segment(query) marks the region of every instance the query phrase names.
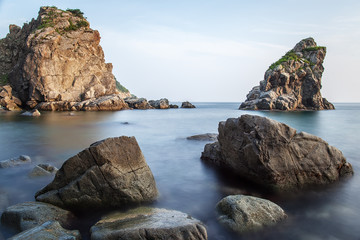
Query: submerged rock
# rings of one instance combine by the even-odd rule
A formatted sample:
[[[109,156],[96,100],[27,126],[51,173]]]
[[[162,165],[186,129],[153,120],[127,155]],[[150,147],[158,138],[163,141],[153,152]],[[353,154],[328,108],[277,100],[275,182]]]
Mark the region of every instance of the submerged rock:
[[[8,159],[9,160],[0,161],[0,168],[5,168],[14,167],[20,165],[31,163],[31,158],[28,156],[24,155],[20,155],[18,158]]]
[[[182,103],[181,108],[195,108],[195,106],[189,102],[187,101],[183,102]]]
[[[58,170],[57,168],[49,164],[38,164],[38,165],[33,168],[33,169],[29,174],[30,177],[36,177],[47,176],[55,174]]]
[[[295,47],[284,55],[281,59],[271,65],[266,72],[264,77],[259,86],[255,86],[249,93],[245,102],[241,104],[240,109],[251,110],[302,110],[306,109],[313,110],[334,109],[334,106],[321,96],[320,90],[322,86],[321,80],[324,69],[322,64],[326,54],[326,48],[317,45],[313,38],[307,38],[297,43]]]
[[[227,121],[219,123],[219,135],[217,144],[206,145],[201,159],[213,162],[218,165],[226,166],[232,169],[239,175],[249,180],[268,187],[278,190],[286,190],[305,187],[313,185],[322,185],[338,181],[340,178],[352,175],[353,171],[351,164],[347,162],[341,151],[330,145],[319,137],[303,132],[297,133],[296,130],[285,124],[264,117],[249,115],[243,115],[238,118],[229,118]]]
[[[61,225],[65,227],[69,227],[71,221],[75,219],[75,216],[70,212],[50,204],[38,202],[25,202],[8,207],[3,213],[1,217],[1,223],[6,226],[13,228],[19,232],[27,230],[40,225],[48,221],[53,220],[60,222]]]
[[[8,239],[11,240],[28,240],[37,239],[56,240],[60,239],[67,240],[80,240],[81,238],[80,232],[77,230],[67,230],[63,228],[62,227],[57,221],[48,221],[40,225],[20,233]]]
[[[218,221],[222,224],[237,232],[244,232],[255,231],[267,226],[275,225],[277,223],[287,218],[287,216],[282,208],[270,201],[263,199],[255,197],[242,195],[233,195],[224,198],[217,204],[216,208],[219,214]]]
[[[140,207],[124,213],[116,213],[105,217],[97,223],[91,228],[91,240],[97,240],[104,239],[108,240],[147,239],[165,239],[188,240],[198,240],[207,239],[207,232],[203,223],[187,214],[178,211],[154,208],[150,208]]]
[[[175,109],[179,108],[179,106],[175,104],[170,104],[169,107]]]
[[[149,103],[153,108],[158,109],[169,109],[170,107],[168,99],[164,98],[163,98],[159,100],[150,100]]]
[[[146,202],[152,201],[156,199],[158,194],[155,181],[151,171],[147,164],[135,138],[122,136],[122,137],[109,138],[92,144],[86,149],[65,161],[52,182],[40,191],[35,194],[36,200],[53,204],[63,208],[81,211],[88,211],[88,209],[98,209],[114,207],[120,207],[126,204]]]
[[[31,116],[36,117],[41,116],[41,114],[36,108],[35,110],[29,111],[27,111],[21,114],[21,115],[26,116]]]
[[[188,140],[192,140],[207,141],[216,141],[218,136],[218,134],[212,133],[205,133],[207,134],[203,134],[195,135],[187,137]]]

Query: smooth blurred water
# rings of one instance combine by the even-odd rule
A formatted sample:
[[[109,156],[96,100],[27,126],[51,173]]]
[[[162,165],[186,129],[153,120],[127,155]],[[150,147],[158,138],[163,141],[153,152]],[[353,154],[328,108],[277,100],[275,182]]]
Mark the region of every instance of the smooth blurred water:
[[[209,239],[360,239],[360,179],[358,175],[360,164],[358,153],[360,138],[360,104],[336,104],[336,111],[276,112],[237,111],[239,103],[195,103],[197,109],[139,110],[130,110],[114,112],[75,112],[73,117],[67,112],[43,112],[40,118],[21,116],[17,113],[0,112],[0,160],[16,157],[22,154],[31,156],[33,164],[6,169],[0,169],[0,199],[7,198],[8,202],[0,203],[0,213],[7,206],[26,201],[33,201],[35,192],[51,181],[53,177],[29,178],[28,173],[37,163],[50,163],[58,167],[67,159],[87,147],[92,143],[105,138],[124,135],[135,136],[154,175],[161,197],[152,205],[182,211],[204,222],[207,226]],[[219,171],[201,161],[200,156],[206,142],[185,140],[187,136],[204,133],[216,133],[219,122],[231,117],[238,117],[243,114],[255,114],[269,117],[287,124],[299,130],[317,135],[341,150],[354,169],[355,175],[350,179],[319,190],[310,190],[299,193],[276,195],[265,192],[239,180],[236,176],[223,171]],[[253,195],[270,199],[284,208],[289,217],[286,221],[274,227],[255,233],[240,235],[231,233],[216,222],[215,204],[222,198],[228,195],[241,193]],[[10,237],[12,233],[8,228],[0,227],[0,236]]]

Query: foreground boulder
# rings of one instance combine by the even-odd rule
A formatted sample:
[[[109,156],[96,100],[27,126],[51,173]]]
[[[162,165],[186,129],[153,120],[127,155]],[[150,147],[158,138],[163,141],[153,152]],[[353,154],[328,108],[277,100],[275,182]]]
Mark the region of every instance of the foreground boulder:
[[[324,69],[322,64],[326,54],[326,48],[317,45],[313,38],[308,38],[297,43],[295,47],[284,55],[281,59],[271,65],[265,73],[264,80],[261,81],[259,86],[254,87],[249,93],[245,102],[241,104],[240,109],[251,110],[302,110],[306,109],[313,110],[334,109],[334,106],[321,96],[320,90],[322,86],[321,80]]]
[[[244,232],[255,231],[267,226],[275,225],[277,223],[287,218],[287,216],[281,207],[270,201],[263,199],[255,197],[242,195],[233,195],[224,198],[217,204],[216,208],[219,214],[218,220],[222,224],[237,232]]]
[[[234,170],[237,174],[249,180],[268,187],[279,190],[284,190],[297,188],[301,188],[312,185],[322,185],[337,181],[342,177],[353,175],[353,170],[351,164],[347,162],[341,151],[330,145],[319,137],[303,132],[297,133],[296,130],[282,123],[264,117],[249,115],[243,115],[238,118],[231,118],[224,122],[219,123],[219,131],[218,142],[205,146],[205,150],[202,154],[202,159],[212,162],[218,165],[229,167]]]
[[[100,35],[98,31],[90,28],[90,24],[79,9],[69,9],[65,11],[52,7],[41,7],[37,19],[33,19],[30,23],[25,23],[22,28],[10,24],[8,36],[0,41],[0,77],[10,84],[23,104],[31,108],[35,107],[38,103],[58,101],[67,102],[80,102],[86,100],[119,93],[116,87],[116,82],[112,71],[113,67],[111,63],[105,63],[103,50],[100,45]]]
[[[1,86],[1,80],[0,83],[0,106],[2,106],[7,110],[12,111],[21,110],[22,103],[20,99],[14,95],[12,90],[11,86],[7,84],[8,85]],[[6,74],[6,84],[8,80],[7,81],[8,76]],[[5,76],[1,77],[4,78],[4,77]]]
[[[19,232],[27,230],[40,225],[48,221],[54,220],[60,222],[61,225],[65,227],[69,227],[71,221],[75,219],[75,216],[70,212],[50,204],[38,202],[25,202],[8,207],[3,213],[1,217],[1,223],[6,226],[13,228]]]
[[[148,202],[156,199],[158,193],[155,181],[151,171],[147,164],[135,138],[122,136],[123,137],[108,138],[104,140],[94,143],[88,148],[65,161],[57,173],[53,181],[43,189],[36,193],[36,200],[53,204],[66,209],[78,210],[99,209],[103,208],[120,207],[126,204]]]
[[[149,103],[153,108],[158,109],[169,109],[170,107],[168,99],[164,98],[163,98],[159,100],[150,100]]]
[[[67,230],[63,228],[62,227],[57,221],[48,221],[40,225],[20,233],[8,239],[11,240],[28,240],[37,239],[56,240],[60,239],[73,240],[80,240],[81,238],[80,232],[76,230]]]
[[[20,155],[18,158],[14,158],[6,160],[0,161],[0,168],[5,168],[14,167],[20,165],[31,163],[31,158],[28,156],[24,155]]]
[[[193,218],[187,214],[178,211],[162,209],[141,207],[136,209],[131,210],[125,213],[119,213],[110,215],[105,217],[97,223],[91,228],[91,240],[116,240],[139,239],[159,239],[194,240],[200,240],[207,239],[207,232],[205,226],[198,220]]]
[[[182,103],[181,108],[196,108],[194,105],[187,101],[183,102]]]

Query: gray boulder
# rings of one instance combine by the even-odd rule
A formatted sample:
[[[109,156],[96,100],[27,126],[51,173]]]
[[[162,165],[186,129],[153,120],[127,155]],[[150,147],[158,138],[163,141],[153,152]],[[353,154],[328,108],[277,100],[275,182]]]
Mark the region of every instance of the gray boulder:
[[[37,239],[56,240],[60,239],[65,240],[80,240],[81,238],[80,232],[77,230],[67,230],[61,227],[61,225],[56,221],[48,221],[40,225],[20,233],[8,239],[11,240],[30,240]]]
[[[158,109],[169,109],[170,107],[168,99],[164,98],[163,98],[159,100],[150,100],[149,103],[153,108]]]
[[[24,155],[20,155],[18,158],[14,158],[2,161],[0,161],[0,168],[5,168],[14,167],[20,165],[31,163],[31,158],[28,156]]]
[[[182,103],[181,108],[195,108],[195,106],[189,102],[187,101],[183,102]]]
[[[198,220],[193,218],[187,214],[178,211],[162,209],[141,207],[129,211],[125,213],[118,213],[107,216],[91,227],[91,240],[103,240],[152,239],[196,240],[207,239],[207,232],[205,226]]]
[[[66,209],[80,210],[86,210],[94,208],[98,209],[123,206],[125,204],[147,202],[156,200],[158,193],[153,175],[144,158],[135,138],[122,136],[123,137],[108,138],[104,140],[94,143],[88,148],[65,161],[52,182],[40,191],[35,194],[36,200],[53,204]]]
[[[169,107],[172,108],[176,109],[180,107],[179,106],[175,104],[170,104]]]
[[[188,140],[192,140],[207,141],[216,141],[217,139],[218,134],[212,133],[205,133],[207,134],[203,134],[195,135],[187,137]]]
[[[38,202],[25,202],[8,207],[3,213],[1,217],[1,223],[6,226],[13,228],[19,232],[27,230],[40,225],[48,221],[54,220],[59,221],[62,226],[66,227],[70,226],[71,221],[75,220],[75,216],[70,212],[50,204]]]
[[[58,170],[57,168],[49,164],[38,164],[38,165],[33,168],[33,169],[29,174],[30,177],[36,177],[47,176],[54,175]]]
[[[127,103],[130,108],[135,109],[151,109],[152,107],[145,98],[141,98],[131,97],[130,98],[126,98],[124,99],[125,103]]]
[[[341,151],[330,145],[319,137],[303,132],[297,133],[296,130],[285,124],[264,117],[248,115],[243,115],[238,118],[231,118],[224,122],[219,123],[218,147],[214,145],[206,145],[201,159],[210,161],[220,165],[229,167],[234,170],[237,174],[249,180],[276,190],[286,190],[305,187],[313,185],[322,185],[334,182],[343,177],[350,176],[354,173],[351,164],[347,162]]]
[[[255,231],[267,226],[275,225],[277,223],[287,218],[287,216],[281,207],[270,201],[263,199],[255,197],[242,195],[233,195],[224,198],[217,204],[216,208],[219,214],[218,221],[222,224],[237,232],[244,232]]]

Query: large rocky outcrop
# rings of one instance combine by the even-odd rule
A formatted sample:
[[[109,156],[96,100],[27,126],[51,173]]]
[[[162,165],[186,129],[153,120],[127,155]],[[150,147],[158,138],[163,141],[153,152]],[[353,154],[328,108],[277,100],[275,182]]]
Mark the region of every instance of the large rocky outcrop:
[[[313,110],[334,109],[334,106],[321,96],[320,90],[322,86],[321,80],[324,69],[322,64],[326,54],[326,48],[317,45],[313,38],[308,38],[297,43],[295,47],[284,55],[281,59],[271,65],[265,73],[264,80],[261,81],[259,86],[254,87],[249,93],[245,102],[241,104],[240,109],[251,110],[306,110],[304,109]]]
[[[124,213],[114,213],[105,217],[97,223],[91,228],[91,239],[96,240],[113,240],[142,239],[163,239],[186,240],[203,240],[207,239],[207,232],[203,223],[187,214],[178,211],[154,208],[150,208],[140,207]]]
[[[67,160],[58,171],[53,181],[43,189],[36,193],[36,200],[49,203],[63,208],[77,211],[93,209],[101,209],[115,207],[120,207],[126,204],[131,204],[151,201],[156,199],[158,193],[155,181],[151,171],[147,164],[135,138],[122,136],[120,137],[110,138],[94,143],[88,148]]]
[[[89,23],[83,16],[82,12],[77,9],[65,11],[52,7],[41,7],[38,18],[33,20],[21,28],[10,24],[10,32],[5,39],[0,39],[0,74],[2,79],[10,84],[24,106],[26,102],[32,109],[38,102],[50,102],[54,101],[77,102],[119,93],[116,87],[116,82],[112,70],[112,64],[104,62],[104,54],[100,44],[100,36],[99,32],[90,28]]]
[[[341,151],[330,145],[319,137],[303,132],[299,132],[285,124],[264,117],[249,115],[243,115],[238,118],[231,118],[219,123],[219,131],[218,142],[206,145],[202,155],[202,159],[210,161],[218,165],[226,166],[231,168],[239,175],[249,180],[276,190],[286,190],[306,187],[312,185],[322,185],[337,181],[342,177],[348,176],[353,174],[353,170],[351,164],[347,162]]]
[[[282,208],[276,204],[268,200],[250,196],[240,195],[232,195],[224,198],[218,203],[216,207],[219,214],[218,221],[228,227],[234,231],[239,232],[244,232],[255,231],[268,226],[274,225],[279,222],[287,218],[287,216]]]

